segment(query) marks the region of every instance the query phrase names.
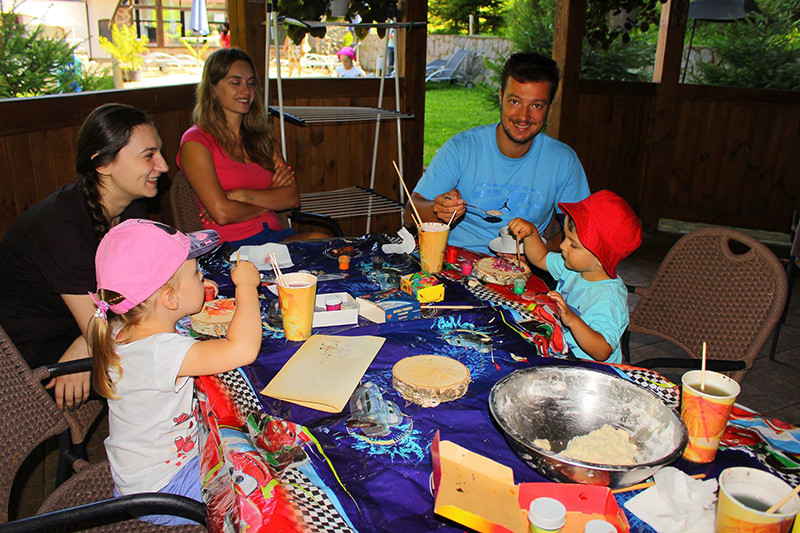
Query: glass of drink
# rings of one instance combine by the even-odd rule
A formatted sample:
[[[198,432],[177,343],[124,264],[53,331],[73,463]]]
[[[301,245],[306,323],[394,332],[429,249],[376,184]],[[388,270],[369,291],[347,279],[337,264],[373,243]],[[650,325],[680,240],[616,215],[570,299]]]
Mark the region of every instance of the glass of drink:
[[[792,521],[800,509],[800,497],[796,495],[771,514],[765,513],[769,508],[791,492],[792,488],[784,481],[771,473],[753,468],[733,467],[724,470],[719,477],[719,493],[716,514],[716,533],[732,533],[746,531],[761,531],[788,532]]]
[[[436,273],[441,272],[443,265],[449,230],[448,224],[433,222],[424,222],[418,234],[421,264],[422,270],[431,273]]]
[[[687,426],[689,442],[683,454],[683,458],[696,463],[707,463],[713,461],[722,435],[737,397],[740,391],[740,386],[736,381],[722,374],[711,371],[705,371],[705,388],[701,388],[701,370],[692,370],[682,376],[681,416]]]
[[[282,276],[284,283],[277,279],[278,294],[281,308],[283,326],[286,339],[292,341],[305,341],[311,336],[317,283],[317,277],[311,274],[301,273],[291,273]]]

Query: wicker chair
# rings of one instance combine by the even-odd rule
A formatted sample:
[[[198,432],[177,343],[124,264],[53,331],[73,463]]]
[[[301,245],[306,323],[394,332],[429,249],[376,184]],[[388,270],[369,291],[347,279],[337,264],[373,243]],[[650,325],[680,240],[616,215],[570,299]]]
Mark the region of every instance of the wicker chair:
[[[634,292],[643,297],[630,316],[629,331],[655,336],[669,341],[681,348],[695,360],[663,358],[649,359],[635,364],[648,368],[699,368],[703,341],[708,345],[708,368],[720,371],[741,382],[761,350],[780,317],[787,296],[786,277],[780,262],[766,246],[744,233],[723,227],[708,227],[691,232],[678,241],[666,256],[648,288],[637,287]]]
[[[174,177],[170,190],[170,201],[173,214],[175,227],[184,233],[202,230],[199,206],[193,190],[183,171],[179,170]],[[338,223],[332,217],[296,210],[275,212],[284,227],[289,227],[291,221],[303,224],[312,224],[324,226],[336,237],[342,237],[343,233]]]
[[[204,527],[194,526],[165,528],[140,521],[129,517],[157,513],[186,516],[205,522],[204,505],[180,496],[147,494],[113,499],[113,483],[107,461],[92,464],[78,458],[74,464],[76,474],[61,486],[44,502],[37,516],[8,523],[8,508],[12,483],[23,461],[40,444],[49,438],[69,430],[71,424],[42,386],[41,380],[49,377],[50,372],[44,367],[31,370],[5,332],[0,327],[0,412],[4,412],[4,422],[0,427],[0,531],[52,531],[59,525],[69,524],[72,530],[85,523],[102,531],[205,531]],[[52,372],[61,373],[65,364],[74,366],[71,362],[51,367]]]

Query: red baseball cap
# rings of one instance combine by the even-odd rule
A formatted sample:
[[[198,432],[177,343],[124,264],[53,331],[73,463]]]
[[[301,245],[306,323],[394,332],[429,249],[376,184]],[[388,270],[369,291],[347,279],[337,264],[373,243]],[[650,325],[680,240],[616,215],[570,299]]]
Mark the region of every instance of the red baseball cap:
[[[637,249],[642,241],[642,228],[638,216],[627,202],[615,193],[607,190],[603,190],[595,193],[580,202],[574,203],[559,203],[559,208],[574,221],[577,235],[582,245],[598,258],[605,271],[612,279],[616,278],[616,268],[620,261]]]

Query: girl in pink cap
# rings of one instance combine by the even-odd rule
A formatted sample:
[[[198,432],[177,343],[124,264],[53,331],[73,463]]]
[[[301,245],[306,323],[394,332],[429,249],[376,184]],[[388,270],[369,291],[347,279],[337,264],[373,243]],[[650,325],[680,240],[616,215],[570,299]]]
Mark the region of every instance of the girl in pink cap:
[[[356,55],[354,49],[348,46],[344,46],[337,54],[342,64],[335,71],[338,78],[353,78],[365,76],[365,73],[360,67],[355,64]]]
[[[252,263],[244,262],[230,272],[236,288],[236,310],[225,338],[202,341],[176,334],[176,324],[182,317],[199,312],[204,304],[204,282],[195,258],[217,245],[220,237],[214,230],[209,230],[186,235],[166,225],[142,219],[131,219],[116,226],[102,239],[95,258],[98,290],[92,297],[98,306],[89,327],[93,364],[92,380],[95,390],[109,401],[109,435],[105,443],[117,496],[146,492],[158,492],[176,494],[202,501],[197,439],[198,411],[194,395],[193,376],[216,374],[252,363],[260,350],[262,329],[258,296],[260,274]],[[153,515],[141,518],[153,523],[171,525],[193,523],[174,516]]]
[[[642,231],[638,217],[626,201],[614,193],[604,190],[595,193],[578,203],[560,203],[559,207],[567,216],[564,229],[565,237],[561,245],[561,253],[548,252],[535,225],[518,217],[509,223],[509,230],[524,243],[524,252],[529,261],[540,269],[547,270],[557,281],[556,290],[548,293],[557,303],[564,330],[564,339],[572,354],[579,358],[616,363],[622,360],[620,339],[629,322],[626,287],[616,272],[617,264],[641,245]]]

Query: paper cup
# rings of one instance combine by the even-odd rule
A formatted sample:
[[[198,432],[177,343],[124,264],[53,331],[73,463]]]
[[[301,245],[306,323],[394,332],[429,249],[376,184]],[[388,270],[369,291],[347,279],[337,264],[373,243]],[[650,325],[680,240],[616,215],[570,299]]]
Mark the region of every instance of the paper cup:
[[[725,375],[710,371],[705,372],[705,392],[701,392],[701,370],[692,370],[682,376],[681,416],[687,426],[689,441],[683,455],[684,459],[697,463],[707,463],[713,461],[735,401],[740,391],[740,387],[738,383]]]
[[[283,275],[286,285],[278,283],[278,293],[281,309],[283,326],[286,339],[292,341],[305,341],[311,336],[317,281],[317,277],[310,274],[292,273]]]
[[[724,470],[719,477],[719,492],[716,516],[716,533],[756,532],[763,533],[789,533],[793,518],[800,512],[800,498],[796,495],[771,515],[764,512],[792,491],[790,485],[772,474],[761,470],[743,467],[732,467]]]
[[[422,224],[423,231],[419,231],[419,242],[421,265],[422,270],[431,273],[438,273],[442,270],[449,231],[448,225],[443,223],[427,222]]]

